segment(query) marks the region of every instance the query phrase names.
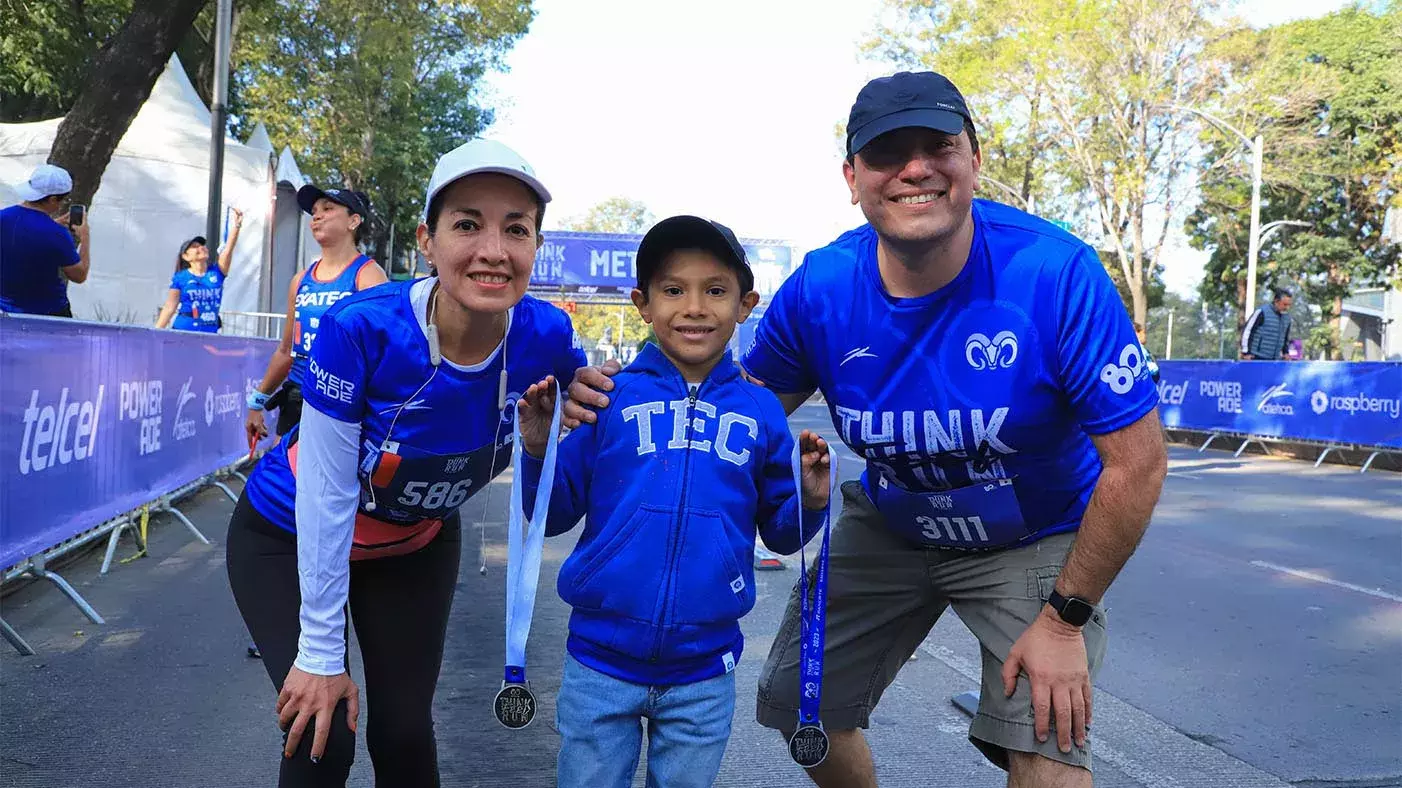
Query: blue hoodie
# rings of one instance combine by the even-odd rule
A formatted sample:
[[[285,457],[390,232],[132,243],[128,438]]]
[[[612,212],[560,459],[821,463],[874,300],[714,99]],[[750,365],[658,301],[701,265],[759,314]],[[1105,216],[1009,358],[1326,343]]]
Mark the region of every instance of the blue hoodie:
[[[782,405],[772,392],[744,381],[728,353],[693,392],[671,360],[649,343],[630,366],[614,377],[615,389],[595,425],[582,425],[560,443],[546,534],[565,534],[586,514],[585,532],[558,574],[558,592],[573,608],[566,648],[582,664],[616,678],[644,685],[687,684],[733,671],[744,644],[738,622],[755,604],[753,557],[757,526],[767,548],[784,555],[798,551],[821,525],[822,513],[803,511],[791,470],[792,439]],[[541,461],[524,455],[523,504],[531,512],[540,479]]]

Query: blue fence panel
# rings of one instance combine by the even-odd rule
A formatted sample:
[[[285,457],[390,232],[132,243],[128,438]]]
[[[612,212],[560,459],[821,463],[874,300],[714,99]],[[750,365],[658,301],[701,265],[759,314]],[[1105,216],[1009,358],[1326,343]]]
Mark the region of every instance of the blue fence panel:
[[[8,567],[249,454],[243,427],[246,391],[260,380],[276,344],[273,340],[167,331],[65,320],[0,315],[0,444],[8,458],[0,472],[0,567]]]
[[[1160,410],[1166,427],[1402,449],[1402,362],[1160,361]]]

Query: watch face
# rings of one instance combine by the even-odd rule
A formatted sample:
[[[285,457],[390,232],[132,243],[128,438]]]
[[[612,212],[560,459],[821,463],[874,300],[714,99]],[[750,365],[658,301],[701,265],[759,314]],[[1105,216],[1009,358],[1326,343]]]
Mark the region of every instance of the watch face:
[[[1082,626],[1090,620],[1094,610],[1093,606],[1082,600],[1074,598],[1068,598],[1060,612],[1060,615],[1064,621],[1075,626]]]

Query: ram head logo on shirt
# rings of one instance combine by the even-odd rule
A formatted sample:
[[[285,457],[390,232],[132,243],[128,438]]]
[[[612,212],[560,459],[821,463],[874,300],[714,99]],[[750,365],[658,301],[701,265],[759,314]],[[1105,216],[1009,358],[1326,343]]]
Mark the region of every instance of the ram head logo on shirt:
[[[966,360],[975,370],[993,370],[1001,368],[1010,368],[1017,358],[1018,352],[1017,339],[1012,331],[1000,331],[991,340],[982,333],[971,334],[966,342],[965,352]]]

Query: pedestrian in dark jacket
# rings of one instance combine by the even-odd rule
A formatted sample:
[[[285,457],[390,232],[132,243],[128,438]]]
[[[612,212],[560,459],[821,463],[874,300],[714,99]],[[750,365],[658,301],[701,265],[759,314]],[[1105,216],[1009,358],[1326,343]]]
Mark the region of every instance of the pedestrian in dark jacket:
[[[1282,288],[1274,288],[1272,302],[1261,306],[1248,320],[1243,330],[1240,348],[1241,358],[1249,360],[1275,360],[1288,358],[1288,351],[1291,320],[1289,313],[1293,300],[1292,292]]]

